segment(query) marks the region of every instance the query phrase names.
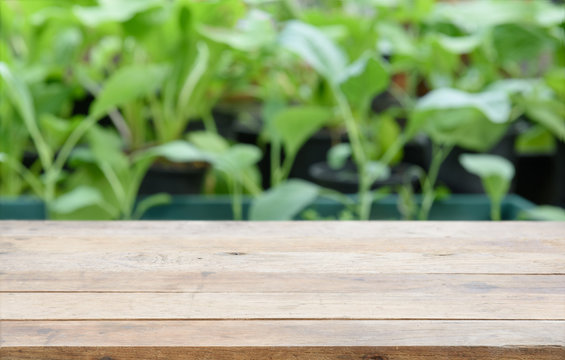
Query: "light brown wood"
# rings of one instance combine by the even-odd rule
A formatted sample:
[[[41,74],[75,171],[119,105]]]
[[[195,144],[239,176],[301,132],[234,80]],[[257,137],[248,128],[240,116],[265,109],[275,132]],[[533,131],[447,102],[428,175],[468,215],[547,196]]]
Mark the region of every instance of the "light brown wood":
[[[431,292],[403,292],[391,293],[377,292],[370,293],[265,293],[78,293],[0,293],[0,302],[2,306],[2,318],[10,320],[85,319],[360,319],[544,319],[565,320],[565,294],[460,294],[456,292],[448,294],[435,294]]]
[[[59,271],[39,272],[35,271],[19,272],[6,272],[0,275],[0,292],[132,292],[203,292],[207,293],[230,292],[248,293],[253,292],[269,293],[276,292],[358,293],[375,292],[376,288],[380,293],[401,293],[408,292],[444,295],[453,293],[464,294],[565,294],[565,275],[509,275],[501,276],[497,274],[414,274],[382,273],[372,274],[362,273],[354,274],[332,273],[315,274],[306,272],[302,273],[268,273],[244,271],[236,272],[202,272],[156,271],[138,272],[130,270],[126,271]]]
[[[15,347],[0,349],[0,355],[2,360],[75,360],[79,359],[92,360],[138,360],[142,359],[161,360],[267,360],[313,360],[465,360],[562,360],[565,355],[565,349],[561,347],[538,347],[534,346],[514,347],[406,347],[338,347],[334,346],[312,347],[131,347],[122,347]]]
[[[5,359],[220,359],[344,359],[382,360],[421,359],[565,359],[565,223],[367,222],[289,222],[285,223],[187,222],[8,222],[0,222],[0,358]]]
[[[6,321],[2,323],[2,346],[9,347],[37,346],[163,346],[230,347],[234,346],[251,347],[299,347],[334,346],[349,347],[372,346],[432,346],[436,347],[457,346],[565,346],[565,321],[504,321],[384,320],[219,320],[214,321]]]

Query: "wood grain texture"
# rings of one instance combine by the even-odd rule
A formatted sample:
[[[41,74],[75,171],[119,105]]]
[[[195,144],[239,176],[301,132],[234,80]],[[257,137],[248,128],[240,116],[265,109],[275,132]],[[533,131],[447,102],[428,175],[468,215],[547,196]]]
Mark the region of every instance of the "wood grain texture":
[[[565,294],[565,275],[514,275],[484,274],[417,274],[379,273],[375,274],[359,273],[355,274],[331,273],[316,274],[312,273],[267,273],[246,271],[232,272],[205,272],[157,271],[138,272],[129,270],[125,271],[60,271],[40,272],[36,271],[8,272],[0,274],[0,292],[7,292],[174,292],[201,292],[210,293],[233,292],[244,293],[253,292],[270,293],[275,292],[362,293],[379,291],[385,293],[429,293],[443,295],[454,293],[465,294]]]
[[[163,359],[348,359],[373,360],[436,359],[565,359],[565,223],[365,222],[31,222],[0,222],[0,359],[94,359],[98,360]]]
[[[264,320],[156,321],[6,321],[2,323],[2,347],[38,346],[140,346],[252,347],[300,347],[333,346],[349,347],[372,346],[428,346],[433,347],[456,346],[490,347],[495,346],[565,346],[565,321],[495,321],[395,320]]]
[[[565,294],[506,294],[502,295],[488,294],[464,294],[452,293],[448,295],[435,294],[431,291],[424,293],[406,291],[394,294],[384,292],[364,293],[261,293],[55,293],[0,293],[0,303],[2,307],[2,318],[7,320],[94,319],[544,319],[565,320]]]
[[[26,347],[6,348],[0,349],[0,355],[3,360],[121,360],[138,360],[142,359],[163,360],[244,360],[313,360],[455,360],[562,360],[565,356],[565,349],[557,347],[538,347],[534,346],[520,347],[361,347],[338,347],[334,346],[312,347],[198,347],[129,347],[42,347],[32,348]]]

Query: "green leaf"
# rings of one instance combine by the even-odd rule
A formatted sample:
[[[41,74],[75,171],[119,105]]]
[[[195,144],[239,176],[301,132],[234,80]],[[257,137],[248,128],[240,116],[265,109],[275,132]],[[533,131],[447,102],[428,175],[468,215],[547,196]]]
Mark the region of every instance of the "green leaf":
[[[246,17],[239,22],[237,28],[217,28],[208,26],[204,26],[199,29],[200,33],[212,40],[229,45],[233,48],[244,51],[252,51],[257,50],[275,43],[276,39],[276,33],[273,20],[268,13],[255,9],[251,9]]]
[[[530,119],[542,125],[558,138],[565,142],[565,104],[556,100],[541,99],[541,100],[533,99],[535,100],[528,99],[526,102],[526,116]]]
[[[412,137],[419,131],[423,131],[437,143],[449,145],[457,145],[469,149],[479,151],[486,151],[496,143],[503,136],[506,131],[511,112],[511,105],[509,96],[504,92],[489,91],[477,94],[473,94],[453,89],[445,88],[433,91],[419,100],[411,115],[407,131],[408,136]]]
[[[328,163],[331,168],[335,170],[341,169],[345,164],[348,158],[352,155],[352,151],[350,143],[341,143],[330,148],[327,155]]]
[[[202,41],[197,43],[197,55],[191,68],[186,77],[178,97],[177,109],[180,113],[187,108],[194,107],[195,94],[195,90],[207,71],[210,58],[210,51],[208,45]],[[182,114],[187,116],[187,114]]]
[[[467,54],[471,52],[480,45],[484,40],[481,34],[476,34],[465,36],[454,37],[441,34],[436,34],[435,39],[440,46],[446,50],[454,54]]]
[[[97,118],[104,115],[112,109],[156,92],[161,85],[168,71],[167,67],[162,65],[133,65],[119,69],[106,82],[97,97],[90,110],[91,115]]]
[[[70,213],[89,206],[102,204],[104,201],[102,195],[98,189],[87,186],[81,186],[56,198],[52,205],[51,210],[58,213],[65,214]]]
[[[499,203],[510,188],[510,184],[515,173],[515,169],[511,162],[504,158],[499,156],[486,154],[462,154],[459,159],[460,163],[467,171],[480,177],[486,192],[493,202]]]
[[[517,152],[521,154],[551,154],[555,151],[556,145],[555,139],[549,131],[540,125],[535,125],[518,136],[515,146]]]
[[[458,108],[474,108],[480,111],[493,123],[503,123],[509,120],[511,109],[511,105],[510,100],[504,92],[489,91],[481,93],[474,94],[454,89],[445,88],[432,91],[421,99],[416,106],[419,111],[426,110],[451,109]]]
[[[220,154],[225,152],[229,150],[230,146],[227,140],[218,134],[206,131],[198,131],[196,132],[191,132],[188,138],[191,143],[201,150],[211,153]]]
[[[495,82],[488,87],[488,91],[501,91],[505,92],[510,95],[519,94],[530,94],[537,88],[541,85],[541,81],[538,79],[503,79]]]
[[[453,3],[438,3],[435,8],[433,20],[438,21],[448,21],[453,23],[466,31],[473,32],[478,30],[503,24],[518,23],[524,23],[535,24],[545,26],[558,25],[563,19],[564,15],[557,6],[544,1],[501,0],[503,1],[464,1]]]
[[[390,168],[385,164],[381,162],[375,161],[369,161],[366,165],[366,174],[368,177],[368,183],[372,184],[376,181],[380,180],[384,180],[390,177]]]
[[[342,90],[351,104],[355,107],[360,108],[363,112],[374,96],[386,89],[389,83],[389,78],[388,73],[383,64],[379,61],[372,57],[368,57],[364,56],[347,68],[343,76],[341,86]]]
[[[313,202],[317,197],[320,189],[315,185],[306,181],[293,179],[285,182],[276,187],[265,192],[259,197],[255,199],[251,205],[249,216],[250,220],[256,221],[259,220],[291,220],[307,206]]]
[[[246,169],[256,164],[261,159],[262,155],[261,150],[257,147],[253,145],[243,144],[237,144],[233,146],[226,152],[214,157],[213,163],[216,168],[228,174],[239,174]]]
[[[504,64],[523,61],[538,58],[541,53],[552,46],[549,36],[544,32],[538,28],[533,27],[520,24],[503,24],[493,29],[493,43],[498,55],[499,61]]]
[[[294,156],[306,141],[315,133],[323,127],[332,116],[332,112],[328,108],[312,106],[297,106],[295,107],[290,107],[279,112],[275,116],[273,120],[273,127],[282,141],[286,152],[291,156]]]
[[[16,108],[33,140],[44,167],[49,167],[52,161],[52,153],[41,133],[38,126],[32,97],[26,84],[18,77],[16,77],[9,67],[4,62],[0,62],[0,76],[3,81],[2,92],[6,94]]]
[[[288,22],[286,26],[280,35],[279,41],[282,46],[298,55],[331,83],[338,84],[342,78],[348,63],[345,55],[325,34],[315,27],[295,20]]]
[[[483,178],[491,176],[498,176],[508,181],[512,180],[515,170],[511,162],[504,158],[496,155],[484,154],[464,154],[460,156],[460,161],[463,167],[471,173]]]
[[[162,6],[162,0],[99,0],[99,6],[91,7],[75,6],[74,11],[76,16],[87,26],[97,26],[102,23],[107,22],[124,22],[131,19],[136,14],[158,6]]]
[[[171,195],[164,193],[159,193],[146,197],[139,202],[136,207],[135,212],[132,218],[135,219],[140,219],[146,211],[153,207],[170,203],[172,198]]]
[[[519,217],[528,220],[555,221],[565,221],[565,209],[557,207],[551,206],[539,206],[532,209],[526,211]]]
[[[163,157],[174,162],[191,162],[200,161],[209,162],[212,160],[210,155],[207,153],[202,151],[193,145],[185,141],[179,140],[171,142],[165,144],[153,147],[138,155],[140,157],[144,157],[148,156],[153,157]]]
[[[545,75],[545,79],[548,86],[559,95],[560,98],[565,100],[565,67],[563,68],[558,68],[552,69]]]

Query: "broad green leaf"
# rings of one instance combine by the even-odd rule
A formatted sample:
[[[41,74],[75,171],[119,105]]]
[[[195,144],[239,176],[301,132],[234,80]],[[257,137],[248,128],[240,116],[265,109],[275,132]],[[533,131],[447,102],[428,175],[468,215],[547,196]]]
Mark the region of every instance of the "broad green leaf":
[[[90,114],[95,117],[100,117],[104,115],[112,109],[153,93],[160,87],[167,73],[167,67],[162,65],[133,65],[119,69],[107,80],[92,106],[90,110]]]
[[[101,205],[104,201],[102,195],[96,188],[85,186],[81,186],[56,198],[52,205],[51,210],[58,213],[64,214],[71,213],[82,208],[94,205]]]
[[[537,58],[545,50],[552,46],[549,36],[544,32],[538,28],[533,27],[520,24],[503,24],[492,30],[493,43],[498,55],[499,61],[504,64],[529,60]]]
[[[216,154],[220,154],[225,152],[229,150],[230,146],[227,140],[218,134],[210,132],[204,131],[199,131],[190,133],[188,140],[198,148],[203,151]]]
[[[347,66],[347,60],[345,55],[325,34],[315,27],[295,20],[288,22],[281,34],[280,33],[279,41],[282,47],[293,52],[298,55],[331,83],[335,84],[339,83]]]
[[[437,143],[449,145],[457,145],[469,149],[479,151],[485,151],[492,147],[503,136],[507,129],[510,117],[511,107],[509,96],[504,92],[496,92],[492,91],[476,94],[467,93],[458,90],[445,88],[432,91],[418,102],[410,117],[407,133],[410,137],[415,135],[419,131],[423,131]]]
[[[235,28],[219,28],[207,26],[202,26],[199,30],[203,35],[217,42],[223,43],[228,45],[235,49],[246,51],[252,51],[262,49],[260,48],[274,44],[276,40],[276,33],[273,21],[268,13],[256,9],[252,9],[245,18],[241,20]]]
[[[291,156],[294,156],[306,141],[315,133],[323,127],[332,116],[332,111],[324,107],[308,106],[297,106],[295,107],[290,107],[279,112],[275,116],[273,120],[273,127],[282,141],[286,152]]]
[[[544,100],[530,100],[526,101],[526,114],[528,118],[540,124],[553,133],[558,138],[565,141],[565,105],[563,102],[556,100]]]
[[[506,159],[499,156],[486,154],[462,154],[459,159],[461,164],[467,171],[480,177],[484,188],[489,197],[494,204],[499,204],[508,191],[513,177],[515,173],[515,169],[511,162]]]
[[[516,23],[525,23],[546,26],[556,25],[563,21],[563,15],[557,5],[550,4],[548,1],[529,1],[517,0],[483,1],[463,1],[452,3],[443,2],[436,5],[432,19],[436,21],[449,21],[467,31],[472,32],[491,27],[503,24]]]
[[[550,154],[554,152],[556,147],[556,142],[550,131],[540,125],[536,125],[519,135],[515,143],[516,151],[521,154]]]
[[[372,57],[368,57],[364,56],[347,68],[341,80],[341,87],[343,92],[353,106],[359,108],[363,112],[374,96],[386,89],[389,83],[389,78],[388,73],[383,64],[379,61]]]
[[[97,26],[102,23],[107,22],[123,22],[132,18],[136,14],[161,5],[162,7],[162,0],[99,0],[99,6],[89,7],[77,6],[73,9],[76,15],[86,26]]]
[[[551,70],[545,75],[545,79],[548,86],[559,95],[559,97],[565,101],[565,68],[556,68]]]
[[[510,95],[519,94],[528,94],[535,90],[536,88],[540,87],[542,83],[539,79],[503,79],[495,82],[488,87],[488,91],[501,91],[505,92]]]
[[[257,147],[253,145],[243,144],[236,144],[223,153],[214,157],[213,163],[216,168],[230,175],[235,175],[239,174],[246,169],[254,165],[261,159],[262,155],[261,150]]]
[[[463,167],[468,171],[482,178],[493,176],[498,176],[508,181],[509,181],[513,178],[515,170],[511,162],[504,158],[496,155],[484,154],[464,154],[460,156],[460,161]]]
[[[250,208],[249,219],[254,221],[261,220],[291,220],[307,206],[315,200],[319,192],[319,188],[315,185],[306,181],[293,179],[285,182],[276,187],[265,192],[253,201]]]
[[[351,157],[352,153],[351,145],[348,143],[343,143],[334,146],[330,148],[327,155],[328,163],[332,169],[337,170],[343,167],[348,159]]]
[[[4,62],[0,62],[0,76],[2,79],[2,96],[6,95],[11,101],[21,117],[34,142],[40,157],[43,166],[48,167],[52,161],[52,153],[41,133],[38,127],[33,100],[27,85],[19,78],[15,76],[8,66]]]
[[[139,154],[140,157],[150,156],[153,157],[163,157],[174,162],[191,162],[200,161],[209,162],[212,160],[210,155],[207,153],[202,151],[193,145],[185,141],[179,140],[150,148],[143,153]]]
[[[441,34],[438,34],[434,36],[438,44],[446,50],[454,54],[467,54],[471,52],[476,48],[481,45],[484,40],[481,34],[475,34],[467,36],[453,37]]]
[[[179,94],[177,108],[180,112],[187,108],[195,106],[194,97],[195,90],[206,72],[208,64],[210,60],[210,51],[208,45],[202,41],[197,43],[197,55],[191,69],[188,73]],[[187,116],[189,114],[183,114]]]
[[[532,209],[526,211],[519,217],[529,220],[552,221],[565,221],[565,209],[557,207],[551,206],[539,206]]]
[[[509,97],[503,92],[488,91],[482,93],[474,94],[454,89],[444,88],[432,91],[421,99],[416,106],[419,111],[431,110],[466,108],[475,108],[481,112],[493,123],[503,123],[509,120],[511,109],[511,105]]]
[[[79,122],[57,117],[51,114],[45,114],[42,116],[40,116],[39,122],[41,130],[45,137],[51,148],[57,149],[60,148],[66,139]]]
[[[390,168],[385,164],[381,162],[375,161],[371,161],[366,164],[366,169],[368,178],[368,182],[372,184],[376,181],[380,180],[384,180],[390,177]]]
[[[140,219],[146,211],[153,207],[170,203],[172,198],[170,194],[164,193],[160,193],[151,195],[140,200],[136,206],[135,212],[132,219]]]
[[[396,145],[400,136],[401,136],[402,130],[399,124],[392,115],[386,113],[379,116],[372,121],[372,125],[374,140],[371,144],[374,149],[375,150],[369,149],[368,153],[372,155],[372,158],[380,158],[389,151],[389,149]],[[401,160],[403,155],[403,150],[400,146],[398,150],[392,157],[391,164],[395,164]]]
[[[389,54],[409,56],[415,56],[418,52],[418,47],[415,39],[411,37],[406,29],[402,25],[395,22],[382,22],[377,25],[379,36],[378,43],[378,47],[381,53],[391,55]]]

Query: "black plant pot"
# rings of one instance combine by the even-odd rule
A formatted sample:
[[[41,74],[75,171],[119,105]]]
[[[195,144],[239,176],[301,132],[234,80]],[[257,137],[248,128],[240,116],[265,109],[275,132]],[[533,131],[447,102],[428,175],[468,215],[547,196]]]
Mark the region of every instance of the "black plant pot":
[[[525,155],[518,155],[517,161],[516,184],[515,193],[525,198],[538,204],[546,204],[555,203],[559,195],[557,174],[558,176],[558,169],[555,165],[555,155],[551,154],[529,154]]]
[[[176,164],[161,162],[156,162],[149,170],[146,174],[142,182],[139,190],[139,194],[144,195],[149,195],[158,193],[181,194],[200,194],[202,189],[206,171],[209,166],[205,163],[194,163]]]
[[[416,165],[421,168],[426,170],[429,168],[431,157],[431,143],[428,137],[423,135],[419,135],[406,144],[403,149],[403,153],[402,162],[404,163]]]
[[[234,130],[234,124],[236,119],[236,115],[231,112],[218,109],[212,110],[212,114],[214,121],[218,134],[227,139],[231,140],[235,139]],[[204,131],[205,129],[204,123],[199,119],[188,122],[185,132],[189,133],[193,131]]]
[[[555,194],[555,198],[551,200],[552,204],[560,206],[565,207],[565,142],[561,140],[558,144],[558,148],[557,153],[554,159],[555,175],[555,185],[556,189]]]
[[[326,161],[313,164],[310,168],[310,175],[314,182],[320,186],[328,188],[347,194],[357,193],[359,190],[359,179],[356,165],[349,160],[343,168],[336,170],[332,169]],[[391,175],[388,179],[376,181],[372,185],[372,190],[386,186],[395,186],[409,184],[414,188],[418,180],[414,173],[410,171],[414,166],[402,163],[391,168]]]
[[[463,168],[459,161],[460,155],[467,153],[476,153],[476,152],[458,147],[454,147],[441,166],[438,176],[438,183],[445,185],[454,193],[459,193],[463,194],[468,193],[484,193],[482,183],[479,177],[468,172]],[[516,166],[517,164],[517,157],[514,148],[514,144],[516,137],[516,132],[512,127],[503,138],[492,148],[486,153],[500,156],[507,159]],[[510,192],[514,192],[516,179],[516,176],[511,185]]]

